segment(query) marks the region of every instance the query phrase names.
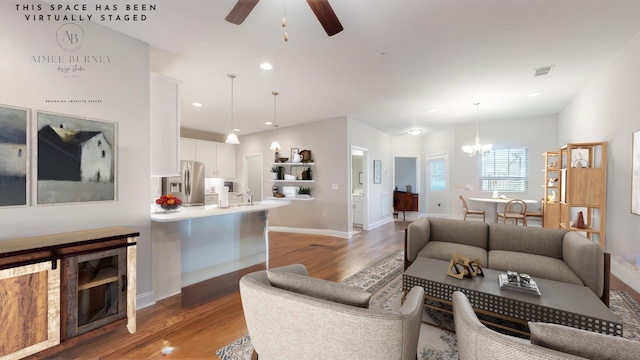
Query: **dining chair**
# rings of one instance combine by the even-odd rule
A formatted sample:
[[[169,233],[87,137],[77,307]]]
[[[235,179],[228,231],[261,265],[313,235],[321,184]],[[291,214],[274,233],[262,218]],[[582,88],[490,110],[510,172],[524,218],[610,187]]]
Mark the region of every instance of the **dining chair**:
[[[464,219],[462,220],[466,220],[468,216],[469,217],[482,217],[484,223],[485,219],[485,210],[469,209],[467,203],[465,199],[461,194],[460,197],[459,195],[461,201],[464,214]]]
[[[543,204],[545,199],[541,199],[540,205],[539,207],[539,211],[527,211],[526,214],[526,218],[529,219],[539,220],[541,222],[541,226],[543,226],[544,222],[544,208]]]
[[[500,218],[503,218],[503,223],[506,224],[508,219],[514,219],[516,226],[520,220],[523,222],[523,226],[527,226],[526,214],[527,212],[527,205],[523,200],[519,199],[512,199],[506,203],[502,212],[497,212],[496,217],[496,222],[500,222]]]

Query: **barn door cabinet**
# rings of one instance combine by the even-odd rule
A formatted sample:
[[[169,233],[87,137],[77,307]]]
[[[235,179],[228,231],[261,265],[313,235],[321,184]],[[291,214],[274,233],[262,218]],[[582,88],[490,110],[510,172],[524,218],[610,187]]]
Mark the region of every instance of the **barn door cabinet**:
[[[60,344],[74,337],[109,324],[121,321],[131,333],[136,331],[135,303],[136,289],[135,273],[136,259],[136,241],[139,233],[124,227],[106,228],[0,241],[0,360],[22,358]]]

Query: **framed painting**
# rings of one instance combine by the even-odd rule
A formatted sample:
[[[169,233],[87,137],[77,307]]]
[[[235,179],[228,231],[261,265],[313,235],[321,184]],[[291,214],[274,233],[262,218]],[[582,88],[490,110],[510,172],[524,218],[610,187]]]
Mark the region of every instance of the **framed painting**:
[[[36,194],[37,204],[48,204],[71,203],[103,201],[116,201],[117,157],[117,123],[66,115],[42,112],[37,112],[36,136],[37,178]]]
[[[0,105],[0,206],[24,206],[29,205],[30,173],[30,143],[28,139],[30,119],[30,110],[11,106]]]
[[[381,182],[381,160],[374,160],[373,172],[374,178],[374,184],[380,184]]]
[[[636,215],[640,215],[640,131],[636,131],[632,136],[632,163],[631,196],[631,213]]]

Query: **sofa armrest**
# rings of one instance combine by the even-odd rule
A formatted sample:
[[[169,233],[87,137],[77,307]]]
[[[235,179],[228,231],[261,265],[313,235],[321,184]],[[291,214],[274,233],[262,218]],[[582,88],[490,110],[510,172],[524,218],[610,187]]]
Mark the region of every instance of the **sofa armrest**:
[[[580,278],[586,286],[588,286],[598,297],[602,297],[604,289],[604,274],[605,270],[604,257],[604,253],[599,244],[595,243],[576,232],[570,231],[564,235],[562,251],[563,259]]]
[[[405,232],[405,269],[415,260],[419,251],[426,245],[429,240],[430,234],[430,224],[428,218],[421,218],[409,224]]]

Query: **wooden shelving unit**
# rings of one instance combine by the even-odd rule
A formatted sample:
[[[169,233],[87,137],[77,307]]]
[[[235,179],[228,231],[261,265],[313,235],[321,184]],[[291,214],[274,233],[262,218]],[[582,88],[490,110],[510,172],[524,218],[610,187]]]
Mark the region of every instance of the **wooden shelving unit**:
[[[599,241],[601,247],[605,250],[606,218],[606,188],[607,166],[607,142],[593,142],[591,143],[578,143],[568,144],[562,147],[559,154],[560,164],[560,206],[559,227],[567,230],[584,232],[587,237],[595,241]],[[576,218],[579,212],[583,213],[586,229],[577,228]]]
[[[544,174],[544,182],[543,186],[544,190],[542,202],[543,216],[543,227],[550,228],[559,228],[559,222],[560,206],[558,201],[560,194],[560,168],[559,151],[550,151],[543,154],[545,161],[545,168],[542,170]],[[552,197],[555,192],[556,199],[552,201]],[[555,181],[550,179],[558,179]]]

